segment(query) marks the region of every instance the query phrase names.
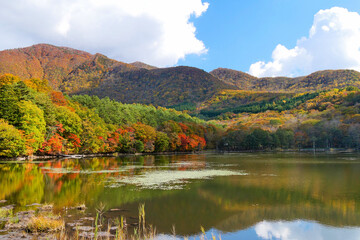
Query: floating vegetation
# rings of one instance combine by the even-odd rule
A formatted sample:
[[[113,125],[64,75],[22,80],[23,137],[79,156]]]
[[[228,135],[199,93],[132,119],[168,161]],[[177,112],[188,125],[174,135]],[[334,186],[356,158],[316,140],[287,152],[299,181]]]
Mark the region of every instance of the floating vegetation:
[[[117,183],[133,184],[141,188],[154,189],[170,190],[175,189],[182,189],[186,183],[190,180],[208,179],[221,176],[247,175],[249,175],[242,171],[218,170],[212,169],[207,170],[197,170],[175,171],[159,171],[147,172],[141,175],[136,175],[131,177],[121,178],[116,180]]]

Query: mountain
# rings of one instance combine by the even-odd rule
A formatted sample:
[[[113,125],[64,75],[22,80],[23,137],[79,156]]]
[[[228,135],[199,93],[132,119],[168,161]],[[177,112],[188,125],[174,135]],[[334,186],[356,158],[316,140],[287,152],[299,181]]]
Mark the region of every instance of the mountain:
[[[99,86],[95,88],[91,88],[77,93],[83,94],[96,95],[100,97],[109,97],[125,103],[132,103],[136,102],[141,103],[165,106],[169,106],[193,103],[200,103],[210,98],[220,90],[225,89],[236,89],[236,87],[226,84],[205,71],[191,67],[180,66],[180,67],[165,68],[153,69],[154,70],[141,69],[130,71],[122,71],[122,68],[117,67],[107,73]]]
[[[88,89],[96,88],[105,79],[107,74],[111,71],[116,68],[120,72],[125,72],[129,71],[138,70],[138,68],[132,65],[110,59],[103,55],[99,54],[95,54],[89,59],[77,66],[63,78],[60,87],[61,90],[69,94],[71,94]]]
[[[80,85],[84,84],[84,79],[88,79],[93,82],[95,77],[102,77],[101,73],[108,71],[115,66],[122,66],[125,68],[132,69],[137,68],[131,65],[110,59],[100,54],[93,55],[89,53],[82,51],[66,47],[59,47],[47,44],[38,44],[29,47],[23,48],[0,51],[0,74],[9,73],[20,77],[23,79],[33,78],[48,79],[52,87],[59,90],[64,81],[64,80],[68,81],[74,78],[81,79],[79,83],[74,86],[75,90]],[[66,86],[69,90],[70,88],[72,93],[72,87]]]
[[[250,87],[249,85],[257,80],[257,78],[248,74],[243,72],[225,68],[218,68],[214,70],[209,73],[226,83],[235,86],[240,89],[246,89]]]
[[[0,51],[0,73],[10,73],[24,79],[33,78],[48,79],[52,87],[58,88],[64,78],[75,68],[82,63],[92,58],[92,55],[88,53],[81,51],[65,47],[60,47],[44,44],[40,44],[29,47]]]
[[[243,72],[224,68],[219,68],[209,72],[214,76],[226,83],[235,86],[241,90],[250,90],[276,92],[303,92],[323,90],[327,90],[335,88],[343,88],[349,86],[353,86],[360,87],[360,73],[353,70],[328,70],[315,72],[307,76],[294,78],[282,77],[274,77],[258,78]]]
[[[208,106],[209,101],[214,102],[216,98],[226,100],[216,105],[222,108],[233,107],[243,103],[251,104],[252,99],[257,99],[254,94],[229,92],[224,95],[219,92],[226,90],[235,90],[263,92],[294,93],[343,88],[350,85],[360,87],[360,73],[352,70],[331,70],[316,72],[307,76],[294,78],[281,77],[269,78],[258,78],[243,72],[224,68],[218,68],[209,73],[197,68],[183,66],[167,68],[157,68],[141,62],[136,62],[129,64],[111,59],[101,54],[91,54],[86,52],[65,47],[61,47],[45,44],[40,44],[29,47],[0,51],[0,74],[9,73],[25,79],[33,78],[48,79],[51,86],[56,90],[60,90],[68,94],[88,94],[103,97],[107,96],[125,103],[141,103],[172,107],[181,110],[194,110],[198,108],[205,108],[201,104]],[[266,95],[265,100],[277,100],[281,95],[277,95],[273,98]]]
[[[296,92],[300,92],[306,90],[306,91],[329,90],[335,88],[344,88],[350,86],[360,87],[360,72],[353,70],[327,70],[325,71],[319,71],[311,74],[302,78],[298,78],[296,83],[289,86],[289,90]]]
[[[220,89],[236,89],[236,87],[226,84],[210,74],[200,69],[188,67],[164,68],[158,68],[139,62],[128,64],[114,60],[100,54],[92,54],[77,50],[65,47],[61,47],[45,44],[40,44],[25,48],[0,51],[0,74],[9,73],[16,75],[24,79],[33,78],[48,79],[51,86],[55,89],[60,90],[68,94],[76,94],[85,93],[102,97],[110,96],[108,97],[127,103],[142,103],[166,106],[178,105],[190,103],[193,104],[202,102],[211,97]]]

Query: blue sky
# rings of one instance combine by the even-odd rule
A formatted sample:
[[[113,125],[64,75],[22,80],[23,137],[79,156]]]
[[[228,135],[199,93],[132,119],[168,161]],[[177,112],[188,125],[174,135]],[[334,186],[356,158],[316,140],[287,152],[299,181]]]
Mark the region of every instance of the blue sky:
[[[127,62],[141,61],[159,67],[166,67],[180,65],[194,66],[209,71],[221,67],[244,71],[257,76],[294,76],[305,75],[315,71],[329,69],[349,69],[360,70],[360,0],[201,0],[38,0],[0,0],[0,31],[3,35],[0,39],[0,50],[30,46],[34,44],[43,43],[70,47],[92,53],[100,53],[120,61]]]
[[[282,44],[289,48],[293,48],[296,44],[297,40],[304,36],[308,36],[314,19],[314,15],[321,9],[328,9],[336,6],[347,8],[349,11],[360,12],[360,1],[356,0],[260,0],[209,0],[210,5],[207,11],[199,18],[194,19],[194,23],[197,29],[197,37],[204,42],[205,46],[209,49],[208,53],[201,56],[193,55],[187,56],[185,60],[179,61],[179,65],[185,65],[194,66],[205,70],[210,71],[218,67],[230,68],[247,72],[251,64],[258,61],[270,61],[272,52],[277,44]]]

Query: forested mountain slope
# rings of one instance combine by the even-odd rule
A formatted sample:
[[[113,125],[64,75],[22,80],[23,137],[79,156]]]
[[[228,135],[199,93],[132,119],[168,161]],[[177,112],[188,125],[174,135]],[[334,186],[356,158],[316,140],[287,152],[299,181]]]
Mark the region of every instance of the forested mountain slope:
[[[119,100],[126,103],[142,103],[166,106],[188,103],[198,103],[211,97],[220,89],[235,89],[236,87],[226,84],[210,74],[200,69],[188,67],[162,68],[158,68],[139,62],[128,64],[114,60],[100,54],[92,54],[65,47],[60,47],[44,44],[38,44],[31,47],[0,51],[0,74],[10,73],[25,79],[32,78],[47,79],[53,88],[68,94],[73,94],[86,93],[103,97],[109,96],[113,99]]]
[[[10,73],[20,77],[23,79],[32,78],[48,79],[53,87],[58,87],[64,78],[76,67],[87,60],[91,59],[92,55],[91,54],[73,49],[61,47],[57,47],[45,44],[40,44],[29,47],[9,50],[0,51],[0,73]]]
[[[235,89],[236,87],[226,84],[204,71],[196,68],[181,66],[182,67],[164,68],[149,70],[143,69],[132,71],[123,71],[119,68],[115,68],[109,72],[101,83],[97,88],[92,88],[88,90],[77,92],[83,94],[95,95],[101,97],[107,96],[113,99],[126,103],[138,103],[151,104],[163,106],[171,106],[177,104],[190,103],[200,103],[210,98],[221,89]]]
[[[343,88],[349,86],[353,86],[360,87],[360,73],[353,70],[328,70],[315,72],[307,76],[294,78],[280,77],[275,77],[257,78],[243,72],[229,69],[219,68],[209,72],[213,75],[226,83],[231,84],[242,90],[254,90],[259,91],[282,92],[303,92],[323,90],[329,90],[335,88]]]
[[[9,73],[18,76],[23,79],[34,78],[45,79],[49,80],[50,86],[58,90],[64,80],[72,79],[75,78],[88,81],[92,81],[95,76],[101,77],[101,73],[105,72],[116,66],[121,66],[132,69],[135,68],[134,66],[113,60],[99,54],[93,55],[89,53],[66,47],[61,47],[45,44],[38,44],[30,47],[15,49],[0,51],[0,74]],[[81,80],[79,84],[75,84],[74,89],[85,82]]]
[[[158,68],[139,62],[129,64],[114,60],[100,54],[92,54],[65,47],[60,47],[44,44],[39,44],[30,47],[0,51],[0,74],[11,73],[23,79],[35,78],[48,80],[51,87],[70,95],[79,94],[86,94],[107,97],[126,103],[136,103],[151,104],[158,106],[174,107],[179,110],[188,110],[192,111],[206,108],[213,112],[217,106],[222,108],[221,112],[234,109],[239,105],[247,104],[246,108],[235,109],[235,112],[242,112],[250,107],[251,111],[258,111],[256,107],[252,106],[251,99],[259,100],[259,97],[249,98],[250,95],[264,96],[263,101],[276,101],[280,100],[289,101],[287,94],[302,93],[329,90],[336,88],[344,88],[350,86],[360,87],[360,73],[353,70],[331,70],[316,72],[307,76],[294,78],[281,77],[269,78],[258,78],[243,72],[224,68],[216,69],[209,73],[197,68],[183,66],[167,68]],[[208,103],[219,97],[226,100],[209,108]],[[247,101],[244,101],[244,91],[253,91],[254,94],[245,93]],[[270,96],[265,96],[262,92],[268,92]],[[284,93],[285,99],[281,96],[277,93]],[[224,95],[220,93],[225,91],[229,91]]]

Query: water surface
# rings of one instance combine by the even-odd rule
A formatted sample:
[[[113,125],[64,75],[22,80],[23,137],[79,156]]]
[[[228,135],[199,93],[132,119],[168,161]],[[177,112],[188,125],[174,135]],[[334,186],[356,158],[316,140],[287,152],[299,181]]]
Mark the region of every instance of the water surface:
[[[145,203],[147,223],[156,226],[160,239],[169,239],[174,225],[178,237],[188,236],[192,239],[200,234],[200,226],[204,227],[209,237],[213,234],[224,239],[360,239],[360,156],[355,154],[322,155],[290,153],[276,154],[268,153],[252,154],[216,154],[157,156],[137,156],[113,158],[99,158],[67,159],[24,163],[4,162],[0,163],[0,200],[6,200],[0,206],[14,204],[17,210],[23,210],[35,203],[54,203],[55,210],[63,211],[64,207],[73,206],[84,203],[88,208],[83,215],[94,215],[95,211],[101,207],[106,217],[113,218],[124,216],[130,220],[136,215],[139,204]]]

